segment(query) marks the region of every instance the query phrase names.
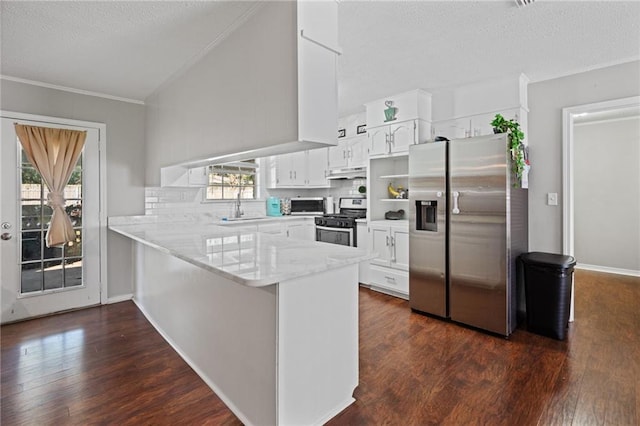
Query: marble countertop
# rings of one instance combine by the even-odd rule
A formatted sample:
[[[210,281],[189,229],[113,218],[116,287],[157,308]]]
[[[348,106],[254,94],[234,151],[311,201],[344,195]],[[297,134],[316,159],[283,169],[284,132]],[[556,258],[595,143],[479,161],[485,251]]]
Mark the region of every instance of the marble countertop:
[[[255,225],[242,226],[243,221],[232,222],[237,226],[225,226],[202,218],[179,216],[128,216],[128,217],[109,217],[109,229],[144,244],[242,284],[255,287],[266,286],[287,280],[310,275],[371,259],[375,256],[362,249],[318,242],[295,239],[256,231]]]

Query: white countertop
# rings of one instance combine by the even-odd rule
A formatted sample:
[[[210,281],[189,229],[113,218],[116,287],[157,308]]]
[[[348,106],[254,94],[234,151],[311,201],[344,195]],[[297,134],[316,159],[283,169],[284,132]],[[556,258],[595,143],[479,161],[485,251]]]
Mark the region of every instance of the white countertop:
[[[255,222],[262,222],[270,219],[258,219],[254,221],[236,221],[221,225],[205,218],[178,216],[128,216],[128,217],[109,217],[109,229],[135,240],[244,285],[256,287],[271,285],[283,281],[333,269],[371,259],[375,256],[362,249],[312,241],[306,241],[255,231]]]

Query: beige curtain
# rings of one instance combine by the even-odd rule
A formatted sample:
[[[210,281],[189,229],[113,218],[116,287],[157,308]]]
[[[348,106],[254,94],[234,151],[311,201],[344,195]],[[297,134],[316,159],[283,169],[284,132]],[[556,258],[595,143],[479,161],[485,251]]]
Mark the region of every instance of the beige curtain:
[[[62,246],[66,243],[75,239],[73,227],[69,218],[65,211],[64,189],[71,175],[84,146],[87,132],[66,129],[50,128],[22,125],[15,123],[15,130],[28,159],[41,175],[49,190],[48,203],[53,211],[51,220],[46,237],[46,247],[57,247]]]

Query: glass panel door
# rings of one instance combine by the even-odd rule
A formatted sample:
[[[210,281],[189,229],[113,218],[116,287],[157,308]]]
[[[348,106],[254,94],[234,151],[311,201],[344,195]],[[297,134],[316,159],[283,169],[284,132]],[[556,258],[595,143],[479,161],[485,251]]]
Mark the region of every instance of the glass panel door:
[[[45,240],[53,209],[47,205],[48,190],[41,177],[40,173],[29,163],[23,150],[19,147],[21,153],[20,176],[20,204],[19,209],[21,213],[21,278],[20,295],[54,290],[56,291],[83,285],[82,274],[82,154],[64,190],[65,210],[73,225],[76,238],[61,248],[47,248]]]
[[[101,303],[101,258],[102,232],[105,225],[100,213],[101,193],[100,179],[101,175],[100,135],[105,125],[42,117],[33,120],[26,118],[24,114],[3,113],[2,119],[0,153],[0,186],[2,193],[0,200],[0,258],[1,322],[5,323]],[[75,129],[88,131],[82,154],[65,190],[65,210],[72,222],[75,238],[63,247],[46,248],[45,239],[52,212],[47,202],[48,191],[39,174],[26,159],[16,135],[14,126],[15,122],[46,127]]]

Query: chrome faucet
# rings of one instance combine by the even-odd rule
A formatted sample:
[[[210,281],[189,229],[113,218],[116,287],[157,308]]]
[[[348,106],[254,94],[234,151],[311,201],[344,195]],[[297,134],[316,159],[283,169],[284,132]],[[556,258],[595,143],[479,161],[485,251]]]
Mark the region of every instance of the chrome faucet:
[[[243,215],[243,211],[241,209],[241,190],[238,191],[237,199],[234,204],[235,208],[234,209],[234,218],[239,218]]]

